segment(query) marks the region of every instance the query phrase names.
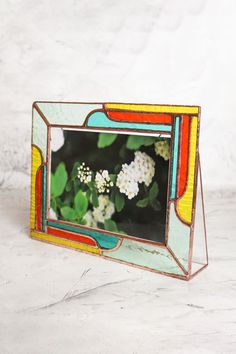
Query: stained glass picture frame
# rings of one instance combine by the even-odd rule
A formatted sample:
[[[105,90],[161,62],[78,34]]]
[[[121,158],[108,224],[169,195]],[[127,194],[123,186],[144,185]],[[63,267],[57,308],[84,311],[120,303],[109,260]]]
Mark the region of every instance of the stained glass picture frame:
[[[199,148],[200,107],[151,104],[105,103],[55,102],[39,102],[33,102],[32,119],[32,157],[30,235],[34,239],[70,248],[180,279],[189,280],[208,265],[208,261],[203,195],[202,190]],[[198,232],[196,224],[202,225]]]

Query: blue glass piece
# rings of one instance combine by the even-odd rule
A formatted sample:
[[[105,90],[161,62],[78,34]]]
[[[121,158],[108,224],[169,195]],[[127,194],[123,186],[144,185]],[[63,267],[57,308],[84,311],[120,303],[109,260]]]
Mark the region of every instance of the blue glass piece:
[[[82,228],[78,226],[73,225],[63,224],[51,221],[48,221],[48,226],[54,227],[60,229],[73,232],[78,233],[89,236],[96,240],[96,241],[101,248],[106,249],[113,249],[117,244],[119,240],[120,239],[116,236],[111,235],[96,231],[91,229],[92,230]]]
[[[165,132],[171,132],[172,127],[169,125],[158,124],[136,123],[120,122],[114,121],[108,118],[104,112],[98,111],[99,112],[95,112],[90,115],[87,122],[87,126],[91,127],[114,128],[122,128],[136,130],[136,129],[141,130],[149,130]]]
[[[174,134],[172,152],[172,167],[171,186],[171,191],[170,196],[171,198],[175,198],[176,196],[177,176],[178,159],[179,139],[180,118],[181,117],[175,117],[174,124]]]

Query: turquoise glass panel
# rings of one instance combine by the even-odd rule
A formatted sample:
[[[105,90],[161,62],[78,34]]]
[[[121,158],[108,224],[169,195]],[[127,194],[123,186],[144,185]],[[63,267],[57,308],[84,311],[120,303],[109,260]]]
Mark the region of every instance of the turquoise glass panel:
[[[120,239],[116,236],[111,235],[102,233],[97,231],[85,229],[78,226],[71,225],[65,224],[61,224],[56,222],[50,221],[48,221],[48,226],[54,227],[60,229],[78,233],[89,236],[96,240],[96,241],[100,247],[106,249],[110,249],[115,248],[119,240]]]
[[[170,197],[175,199],[176,195],[177,175],[178,159],[179,139],[180,118],[181,117],[175,117],[174,126],[174,136],[173,140],[172,157],[172,167],[171,186],[171,193]]]
[[[46,221],[46,167],[44,164],[42,167],[42,179],[43,177],[42,186],[42,227],[43,231],[45,231]]]
[[[147,124],[120,122],[114,121],[109,119],[104,112],[95,112],[89,117],[87,122],[87,126],[91,127],[118,128],[122,128],[136,130],[134,129],[143,130],[149,130],[165,132],[171,132],[172,127],[170,126],[172,125],[154,124]]]

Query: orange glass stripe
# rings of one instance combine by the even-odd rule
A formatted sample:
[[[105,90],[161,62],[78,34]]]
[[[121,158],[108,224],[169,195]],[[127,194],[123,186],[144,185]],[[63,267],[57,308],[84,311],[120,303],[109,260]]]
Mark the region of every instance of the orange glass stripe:
[[[40,167],[37,172],[36,177],[36,230],[42,230],[42,167]]]
[[[107,111],[107,114],[110,119],[118,121],[132,122],[134,123],[138,122],[145,123],[153,123],[168,124],[172,124],[172,116],[169,114],[148,113],[137,112],[117,111]]]
[[[53,235],[67,239],[71,240],[76,241],[90,245],[97,246],[97,245],[96,241],[88,237],[80,235],[79,233],[77,236],[77,234],[63,230],[56,229],[49,227],[47,227],[47,233]]]

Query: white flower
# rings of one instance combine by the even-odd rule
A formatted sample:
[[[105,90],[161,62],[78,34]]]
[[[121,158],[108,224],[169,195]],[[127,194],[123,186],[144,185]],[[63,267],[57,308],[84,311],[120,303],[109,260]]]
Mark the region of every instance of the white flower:
[[[109,175],[107,170],[103,170],[102,173],[102,177],[105,179],[109,179]]]
[[[86,221],[86,225],[90,227],[95,228],[97,227],[97,223],[93,215],[91,210],[90,210],[85,214],[84,218]]]
[[[117,177],[116,186],[119,188],[120,192],[126,194],[128,197],[128,199],[132,199],[138,194],[139,190],[138,183],[142,183],[144,182],[146,186],[149,186],[152,181],[153,177],[155,173],[155,162],[150,156],[143,152],[137,151],[135,154],[134,162],[133,160],[130,164],[123,164],[122,169],[119,173]]]
[[[114,204],[110,201],[108,196],[106,195],[99,195],[98,200],[98,207],[94,208],[92,213],[93,217],[96,222],[104,223],[104,221],[111,218],[115,211],[115,209]]]
[[[52,128],[51,131],[51,150],[55,152],[59,150],[64,144],[64,138],[63,129],[59,128]]]
[[[153,159],[148,155],[144,152],[136,151],[135,153],[135,157],[134,161],[136,174],[137,181],[140,183],[144,182],[146,186],[149,186],[155,173],[155,163]]]
[[[105,221],[105,220],[102,210],[98,208],[95,208],[93,212],[93,216],[96,221],[102,223]]]
[[[120,172],[117,177],[116,186],[119,188],[120,192],[126,194],[128,197],[128,199],[131,199],[137,195],[139,190],[137,181],[134,173],[133,168],[131,165],[124,164],[122,165],[122,169]]]
[[[99,170],[101,171],[97,172],[96,171],[95,180],[96,187],[99,193],[109,193],[110,191],[110,187],[113,186],[113,182],[110,179],[110,178],[109,174],[107,170]]]
[[[90,211],[92,210],[87,211],[87,212],[84,217],[86,221],[86,225],[93,228],[97,228],[98,227],[98,223],[104,223],[105,221],[106,220],[111,218],[115,211],[115,209],[114,204],[110,201],[108,196],[106,195],[99,195],[98,200],[98,207],[92,209],[94,210]]]
[[[168,140],[163,140],[165,141],[160,141],[156,142],[154,146],[155,146],[155,151],[156,155],[159,155],[167,161],[170,157],[170,147],[167,141]]]
[[[132,181],[127,184],[127,189],[126,193],[128,197],[128,199],[132,199],[133,198],[138,194],[139,190],[138,183],[133,181]]]
[[[84,161],[81,166],[78,167],[78,179],[82,182],[86,184],[90,182],[91,182],[92,178],[92,172],[89,167],[86,167]]]

